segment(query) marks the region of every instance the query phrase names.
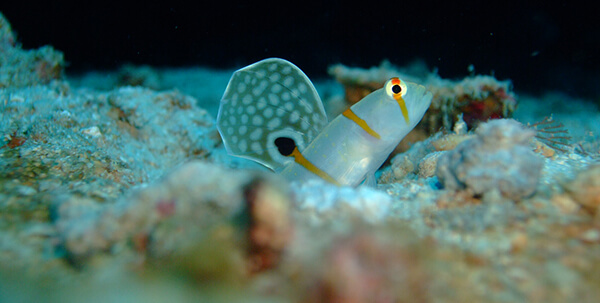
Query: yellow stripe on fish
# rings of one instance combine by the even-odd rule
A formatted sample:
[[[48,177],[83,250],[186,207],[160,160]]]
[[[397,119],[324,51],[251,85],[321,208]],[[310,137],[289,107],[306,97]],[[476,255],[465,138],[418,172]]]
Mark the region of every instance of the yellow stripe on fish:
[[[282,155],[294,158],[294,161],[312,173],[318,176],[326,181],[336,185],[340,185],[337,181],[330,176],[328,174],[317,167],[303,156],[298,149],[293,139],[285,137],[279,137],[273,142],[277,147],[279,151]]]
[[[419,122],[430,105],[432,96],[423,86],[394,78],[387,81],[383,88],[373,92],[328,123],[322,103],[313,85],[303,72],[293,64],[283,59],[269,58],[258,62],[236,71],[232,76],[221,101],[217,121],[217,126],[227,150],[230,154],[254,160],[276,171],[291,180],[303,180],[318,178],[334,184],[356,186],[376,171],[406,134]]]
[[[381,139],[380,135],[371,128],[369,126],[364,120],[360,118],[349,108],[343,112],[342,115],[346,117],[358,125],[364,130],[372,136],[378,139]]]
[[[390,96],[392,96],[397,102],[402,112],[404,118],[408,125],[410,121],[408,114],[408,112],[405,101],[402,97],[406,94],[407,86],[403,81],[398,78],[391,78],[386,84],[386,90]]]

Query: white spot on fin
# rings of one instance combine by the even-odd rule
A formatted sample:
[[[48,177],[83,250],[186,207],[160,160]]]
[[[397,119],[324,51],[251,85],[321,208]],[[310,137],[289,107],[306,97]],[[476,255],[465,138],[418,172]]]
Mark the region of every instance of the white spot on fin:
[[[217,126],[229,153],[251,159],[273,169],[277,169],[291,158],[280,156],[277,148],[274,144],[274,136],[283,135],[294,139],[299,148],[305,148],[305,142],[310,142],[326,124],[327,120],[322,103],[313,85],[303,72],[291,63],[282,59],[273,58],[263,60],[238,70],[232,76],[221,101],[217,121]]]

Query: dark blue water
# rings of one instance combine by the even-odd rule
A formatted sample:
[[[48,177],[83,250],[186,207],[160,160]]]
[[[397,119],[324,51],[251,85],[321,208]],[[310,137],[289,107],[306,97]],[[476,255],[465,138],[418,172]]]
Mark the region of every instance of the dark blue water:
[[[0,9],[12,24],[25,48],[35,48],[48,43],[65,52],[70,72],[92,69],[116,68],[126,62],[159,66],[178,66],[201,65],[215,67],[238,68],[267,57],[282,57],[299,65],[313,78],[326,75],[327,66],[336,63],[366,67],[379,64],[384,58],[397,65],[404,65],[417,58],[422,59],[432,68],[437,68],[443,78],[459,78],[468,74],[467,66],[473,64],[476,73],[496,75],[500,79],[512,79],[517,90],[533,92],[561,90],[573,95],[597,99],[600,93],[596,84],[600,79],[600,29],[597,25],[597,11],[589,5],[566,1],[558,4],[509,2],[504,1],[473,3],[450,2],[417,4],[406,1],[385,3],[328,1],[323,4],[311,4],[297,1],[285,2],[275,5],[222,1],[193,5],[175,2],[136,4],[99,2],[82,5],[57,4],[48,2],[36,4],[11,1],[0,5]]]

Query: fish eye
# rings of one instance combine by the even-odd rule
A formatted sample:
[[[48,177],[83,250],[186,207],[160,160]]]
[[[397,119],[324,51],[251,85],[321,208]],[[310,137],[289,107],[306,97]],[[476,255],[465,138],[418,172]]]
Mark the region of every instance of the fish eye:
[[[276,146],[277,147],[280,154],[284,156],[290,156],[293,152],[296,147],[295,141],[292,139],[288,137],[279,137],[274,140],[275,147]]]
[[[407,92],[407,87],[406,83],[398,78],[394,77],[389,80],[388,81],[385,86],[386,93],[391,97],[392,97],[396,99],[404,96]]]

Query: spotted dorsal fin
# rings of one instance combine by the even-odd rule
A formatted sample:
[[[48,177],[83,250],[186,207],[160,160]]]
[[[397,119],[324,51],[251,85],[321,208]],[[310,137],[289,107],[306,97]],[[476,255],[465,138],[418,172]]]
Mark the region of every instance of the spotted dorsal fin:
[[[274,142],[279,138],[288,138],[293,140],[300,151],[307,146],[327,123],[327,118],[321,101],[313,85],[306,75],[297,67],[288,61],[277,58],[270,58],[258,62],[236,71],[230,80],[220,104],[217,120],[217,126],[221,135],[227,151],[231,154],[256,161],[274,170],[279,170],[286,162],[294,160],[282,154]]]

